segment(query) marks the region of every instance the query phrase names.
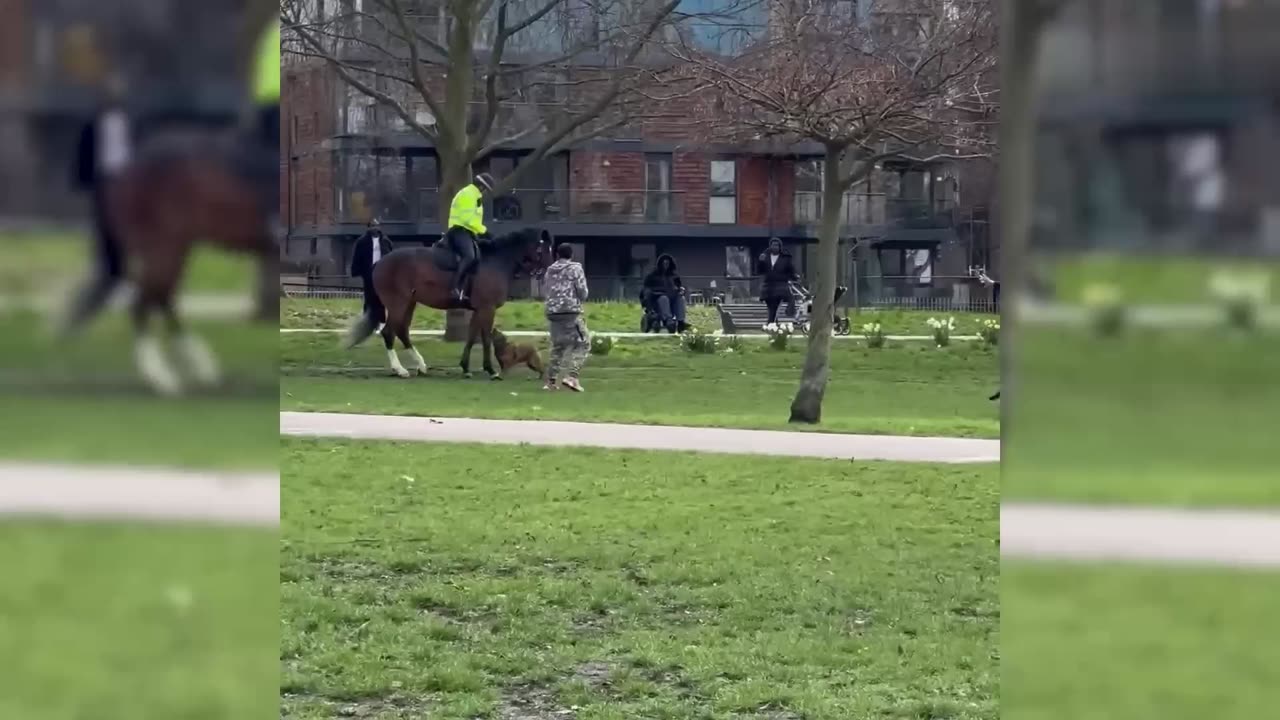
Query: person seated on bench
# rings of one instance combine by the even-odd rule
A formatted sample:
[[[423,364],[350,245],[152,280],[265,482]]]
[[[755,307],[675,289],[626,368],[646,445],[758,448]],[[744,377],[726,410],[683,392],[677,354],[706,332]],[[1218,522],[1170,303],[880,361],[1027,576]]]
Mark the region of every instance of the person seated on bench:
[[[681,279],[677,271],[677,266],[672,256],[668,254],[663,254],[658,258],[655,268],[644,279],[642,293],[642,302],[648,308],[657,313],[663,326],[671,333],[683,331],[687,327],[684,296],[685,290]]]

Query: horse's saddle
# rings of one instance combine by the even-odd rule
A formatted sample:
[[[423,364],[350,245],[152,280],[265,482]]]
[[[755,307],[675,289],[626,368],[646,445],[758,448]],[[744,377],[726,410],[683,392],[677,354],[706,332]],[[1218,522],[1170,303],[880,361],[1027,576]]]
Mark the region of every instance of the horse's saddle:
[[[438,269],[444,272],[455,272],[458,266],[459,260],[457,255],[444,236],[428,247],[431,254],[433,263]],[[479,241],[476,246],[477,260],[482,259],[484,255],[485,244]]]

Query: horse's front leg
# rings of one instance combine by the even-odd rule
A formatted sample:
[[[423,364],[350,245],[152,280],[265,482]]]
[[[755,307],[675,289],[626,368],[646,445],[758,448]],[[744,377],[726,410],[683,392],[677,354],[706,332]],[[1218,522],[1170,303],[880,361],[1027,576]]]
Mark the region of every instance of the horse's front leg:
[[[469,379],[473,376],[470,370],[470,361],[473,347],[477,336],[477,332],[473,323],[469,330],[468,337],[464,345],[460,362],[460,366],[462,370],[464,378]]]
[[[495,370],[492,360],[492,327],[491,326],[482,330],[481,338],[482,342],[483,362],[484,369],[492,381],[499,381],[503,379],[500,370]]]

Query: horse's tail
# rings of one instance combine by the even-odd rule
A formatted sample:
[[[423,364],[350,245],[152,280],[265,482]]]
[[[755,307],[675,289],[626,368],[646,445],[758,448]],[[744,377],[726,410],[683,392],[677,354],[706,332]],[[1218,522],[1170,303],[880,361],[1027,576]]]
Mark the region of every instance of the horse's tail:
[[[369,308],[352,322],[345,335],[343,344],[344,348],[349,350],[357,346],[372,336],[377,325],[373,316],[373,308]]]

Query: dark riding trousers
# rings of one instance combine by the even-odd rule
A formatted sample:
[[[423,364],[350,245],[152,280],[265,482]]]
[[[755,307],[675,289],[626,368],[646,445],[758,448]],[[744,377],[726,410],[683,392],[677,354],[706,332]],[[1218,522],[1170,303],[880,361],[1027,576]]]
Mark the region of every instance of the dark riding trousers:
[[[445,241],[450,250],[455,254],[458,264],[453,276],[453,291],[461,290],[466,277],[473,271],[478,263],[479,257],[478,239],[471,231],[463,227],[455,226],[447,231],[445,235]]]

